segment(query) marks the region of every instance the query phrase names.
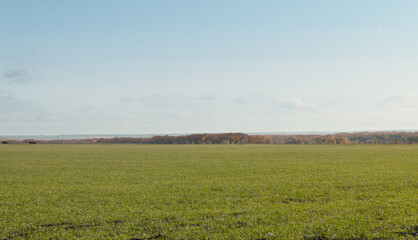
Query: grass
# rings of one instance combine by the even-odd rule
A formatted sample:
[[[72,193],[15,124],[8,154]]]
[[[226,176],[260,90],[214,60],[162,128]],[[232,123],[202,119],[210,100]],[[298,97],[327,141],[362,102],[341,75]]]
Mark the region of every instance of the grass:
[[[360,145],[342,146],[308,145],[45,145],[0,145],[0,239],[244,239],[417,239],[418,228],[418,145]]]

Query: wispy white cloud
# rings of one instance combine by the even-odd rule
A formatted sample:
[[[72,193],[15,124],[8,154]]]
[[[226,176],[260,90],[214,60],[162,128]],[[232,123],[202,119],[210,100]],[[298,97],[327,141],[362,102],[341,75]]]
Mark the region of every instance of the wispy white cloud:
[[[384,26],[380,25],[376,26],[367,26],[357,29],[355,32],[359,34],[365,35],[377,33],[381,33],[387,30]]]
[[[235,102],[239,104],[242,104],[247,102],[251,99],[250,98],[248,94],[240,94],[239,96],[235,98]]]
[[[310,103],[304,101],[298,98],[290,98],[286,99],[275,99],[274,101],[275,105],[281,108],[286,109],[292,110],[293,109],[316,109],[318,108],[314,105]]]
[[[413,108],[418,106],[418,97],[412,94],[395,94],[379,101],[376,105],[380,107],[388,107],[407,108]]]
[[[13,95],[5,92],[0,92],[0,112],[3,114],[0,114],[0,121],[15,123],[30,122],[39,122],[52,120],[52,119],[49,113],[43,109],[37,106],[33,103],[31,101],[25,100],[20,99]]]
[[[32,81],[36,79],[38,75],[38,73],[37,69],[33,66],[24,66],[22,67],[10,69],[5,71],[2,76],[8,83],[13,84],[18,84],[27,83]]]
[[[213,92],[211,93],[205,93],[200,95],[196,97],[197,100],[206,101],[210,101],[219,100],[221,98],[221,94]]]
[[[174,95],[172,94],[168,95],[162,94],[155,94],[147,95],[133,94],[135,95],[130,95],[124,96],[120,98],[120,101],[125,102],[135,102],[143,104],[149,106],[160,106],[169,105],[171,104],[179,101],[179,96]]]
[[[125,102],[135,102],[140,101],[141,98],[137,96],[130,95],[128,96],[124,96],[120,98],[120,101]]]
[[[189,118],[192,114],[190,111],[180,110],[178,111],[176,111],[168,116],[170,117],[168,118],[173,119],[185,119]]]
[[[205,102],[214,102],[218,100],[222,99],[222,94],[211,92],[213,93],[204,93],[199,95],[191,94],[182,94],[178,93],[166,94],[161,93],[149,94],[131,94],[118,98],[122,102],[131,102],[141,104],[148,106],[160,107],[165,106],[184,105],[184,104],[188,105],[192,102],[200,101]]]

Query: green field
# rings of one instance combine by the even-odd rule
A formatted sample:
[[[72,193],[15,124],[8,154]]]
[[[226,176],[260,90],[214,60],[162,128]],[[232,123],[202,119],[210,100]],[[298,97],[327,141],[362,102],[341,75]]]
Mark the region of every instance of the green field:
[[[347,146],[315,145],[39,145],[0,145],[0,239],[267,239],[416,239],[418,230],[418,145],[351,145]]]

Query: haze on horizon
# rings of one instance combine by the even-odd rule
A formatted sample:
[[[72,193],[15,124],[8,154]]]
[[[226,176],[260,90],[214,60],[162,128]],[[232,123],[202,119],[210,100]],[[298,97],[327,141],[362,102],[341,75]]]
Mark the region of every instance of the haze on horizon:
[[[418,1],[409,0],[403,1],[374,0],[362,1],[198,1],[54,1],[50,0],[38,1],[0,1],[0,135],[111,134],[257,132],[357,131],[372,130],[418,129]]]

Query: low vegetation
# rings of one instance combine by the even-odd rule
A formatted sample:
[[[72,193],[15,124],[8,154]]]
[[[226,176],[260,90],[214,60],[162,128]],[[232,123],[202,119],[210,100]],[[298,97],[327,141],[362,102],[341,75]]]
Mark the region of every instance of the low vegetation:
[[[108,138],[74,139],[76,140],[43,140],[37,141],[32,139],[20,140],[10,140],[9,143],[25,143],[34,144],[38,143],[55,144],[143,144],[413,144],[418,143],[418,132],[359,132],[355,133],[341,133],[326,135],[251,135],[240,133],[203,134],[196,134],[176,136],[155,136],[147,138],[120,137]]]
[[[102,145],[33,145],[9,144],[0,146],[0,239],[268,239],[416,239],[418,230],[418,203],[417,199],[418,159],[418,145],[346,145],[342,146],[322,145]]]

